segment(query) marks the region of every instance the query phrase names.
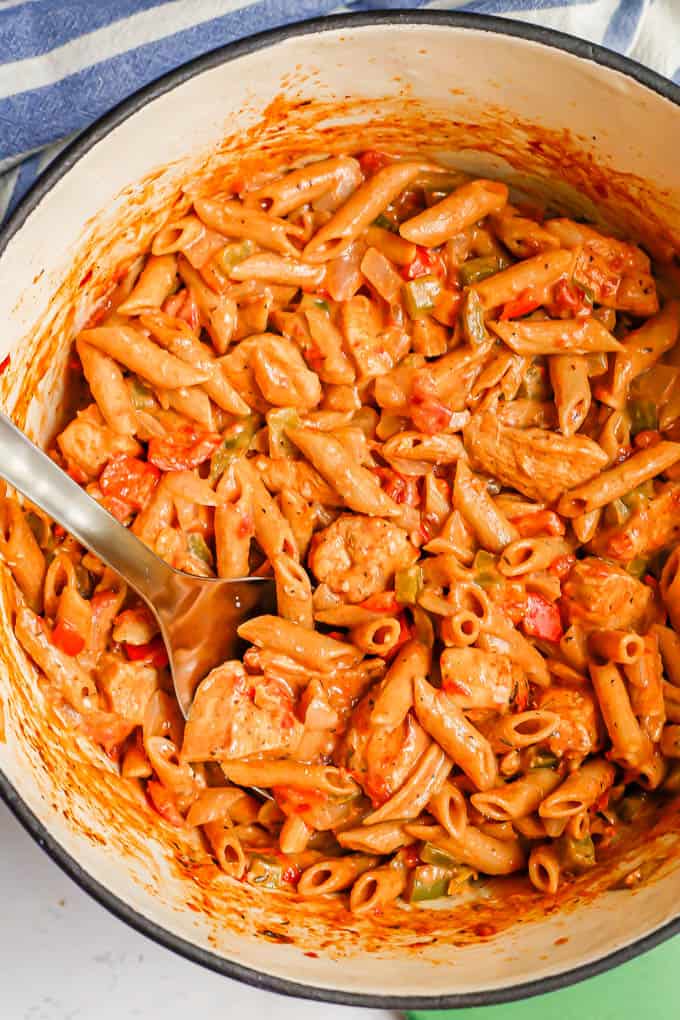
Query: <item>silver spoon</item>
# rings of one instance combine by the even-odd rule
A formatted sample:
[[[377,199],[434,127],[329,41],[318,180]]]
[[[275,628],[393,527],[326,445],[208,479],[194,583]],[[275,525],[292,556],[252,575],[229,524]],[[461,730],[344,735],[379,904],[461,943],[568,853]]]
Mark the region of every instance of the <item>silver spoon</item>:
[[[237,628],[248,616],[275,611],[275,585],[270,578],[218,579],[197,577],[170,567],[88,494],[10,422],[6,415],[0,414],[0,476],[37,506],[122,577],[144,600],[156,618],[167,650],[177,699],[183,714],[187,718],[197,685],[213,667],[236,654],[239,643]]]

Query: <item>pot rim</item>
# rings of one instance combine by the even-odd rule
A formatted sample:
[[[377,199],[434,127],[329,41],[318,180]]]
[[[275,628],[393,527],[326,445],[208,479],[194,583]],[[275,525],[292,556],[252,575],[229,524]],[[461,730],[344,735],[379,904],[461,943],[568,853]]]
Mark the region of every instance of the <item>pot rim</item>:
[[[267,30],[216,48],[177,67],[129,96],[79,134],[37,179],[0,230],[0,257],[38,204],[94,145],[145,105],[200,73],[295,37],[361,27],[427,25],[446,28],[492,32],[547,46],[623,74],[680,107],[680,86],[634,60],[599,45],[556,30],[499,17],[464,12],[380,11],[318,17]],[[84,891],[116,917],[160,945],[208,969],[257,988],[289,996],[342,1005],[404,1010],[465,1008],[500,1004],[548,993],[598,975],[652,949],[680,931],[680,914],[654,931],[617,950],[595,960],[554,975],[506,987],[501,986],[476,992],[435,995],[384,995],[320,987],[270,975],[221,956],[180,937],[141,914],[86,871],[47,829],[0,769],[0,795],[19,822],[51,859]]]

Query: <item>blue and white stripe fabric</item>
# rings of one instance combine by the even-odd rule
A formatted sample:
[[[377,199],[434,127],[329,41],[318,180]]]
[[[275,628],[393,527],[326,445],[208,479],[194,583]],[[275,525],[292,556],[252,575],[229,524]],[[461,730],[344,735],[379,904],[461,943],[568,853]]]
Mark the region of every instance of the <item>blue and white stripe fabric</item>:
[[[263,30],[312,17],[354,11],[385,9],[457,10],[492,14],[559,29],[627,54],[680,83],[680,0],[376,0],[357,0],[338,5],[337,0],[93,0],[0,0],[0,224],[39,174],[71,138],[128,95],[173,68],[216,47]]]

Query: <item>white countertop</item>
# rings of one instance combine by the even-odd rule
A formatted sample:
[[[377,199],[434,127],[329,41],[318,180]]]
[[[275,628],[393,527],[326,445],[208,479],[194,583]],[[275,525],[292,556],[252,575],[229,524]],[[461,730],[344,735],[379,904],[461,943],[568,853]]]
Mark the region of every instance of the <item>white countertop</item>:
[[[392,1015],[383,1011],[331,1006],[273,995],[229,980],[182,959],[132,930],[84,894],[48,857],[23,830],[4,804],[0,803],[0,902],[3,908],[0,926],[0,973],[2,977],[1,1017],[7,1020],[161,1020],[249,1020],[266,1016],[282,1020],[389,1020]]]

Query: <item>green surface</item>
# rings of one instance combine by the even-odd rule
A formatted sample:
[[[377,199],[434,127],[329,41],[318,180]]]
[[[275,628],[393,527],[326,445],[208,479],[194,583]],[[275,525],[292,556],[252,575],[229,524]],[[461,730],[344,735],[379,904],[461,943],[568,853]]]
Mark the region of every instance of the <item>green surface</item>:
[[[409,1017],[424,1020],[557,1020],[676,1020],[680,1015],[680,935],[628,963],[596,977],[565,989],[522,1001],[503,1005],[446,1011],[412,1012]]]

